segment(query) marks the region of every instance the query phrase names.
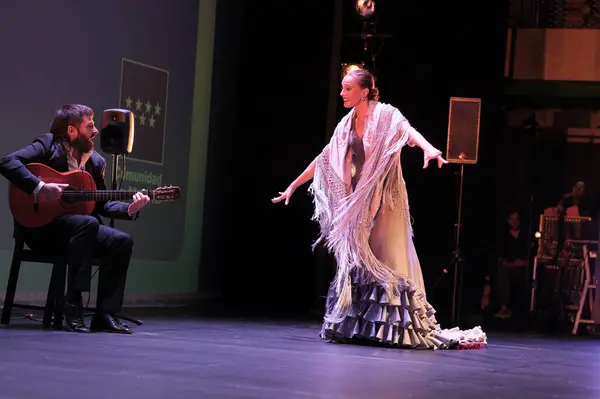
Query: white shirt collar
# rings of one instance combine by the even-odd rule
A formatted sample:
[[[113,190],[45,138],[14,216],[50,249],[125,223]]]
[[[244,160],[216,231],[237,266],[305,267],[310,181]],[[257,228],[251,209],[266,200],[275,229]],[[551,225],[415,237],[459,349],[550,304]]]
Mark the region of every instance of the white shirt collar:
[[[84,169],[85,169],[85,165],[88,160],[91,156],[93,150],[90,151],[81,155],[81,160],[79,164],[78,164],[76,159],[74,158],[72,154],[72,150],[71,150],[67,152],[67,158],[68,162],[69,170]]]

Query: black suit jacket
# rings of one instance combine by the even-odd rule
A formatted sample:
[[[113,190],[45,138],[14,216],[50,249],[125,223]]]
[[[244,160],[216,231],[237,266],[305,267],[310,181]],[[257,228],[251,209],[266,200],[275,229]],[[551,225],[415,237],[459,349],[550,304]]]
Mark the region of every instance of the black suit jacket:
[[[53,134],[47,132],[37,137],[31,144],[0,159],[0,174],[27,193],[32,194],[41,180],[31,173],[25,166],[30,163],[42,163],[60,172],[65,172],[69,170],[68,165],[67,153],[62,144],[55,140]],[[136,219],[138,214],[129,217],[128,212],[129,203],[120,201],[97,201],[93,215],[102,223],[100,216],[117,219],[132,220]],[[85,169],[93,178],[98,190],[107,190],[104,178],[106,160],[94,150],[85,165]]]

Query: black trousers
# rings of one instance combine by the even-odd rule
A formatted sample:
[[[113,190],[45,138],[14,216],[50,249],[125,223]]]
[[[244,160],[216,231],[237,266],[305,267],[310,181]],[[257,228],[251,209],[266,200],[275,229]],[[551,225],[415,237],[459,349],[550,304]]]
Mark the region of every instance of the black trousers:
[[[25,230],[25,241],[32,250],[53,253],[66,253],[68,265],[67,289],[70,294],[74,293],[89,292],[91,288],[91,260],[96,257],[102,261],[100,265],[97,298],[97,310],[115,314],[120,311],[122,307],[127,273],[132,251],[133,243],[131,238],[128,234],[101,224],[94,216],[80,215],[64,215],[54,220],[51,224],[40,228]]]
[[[511,310],[523,311],[526,309],[527,287],[528,279],[526,267],[508,267],[501,265],[498,266],[497,285],[497,298],[501,305],[507,306]]]

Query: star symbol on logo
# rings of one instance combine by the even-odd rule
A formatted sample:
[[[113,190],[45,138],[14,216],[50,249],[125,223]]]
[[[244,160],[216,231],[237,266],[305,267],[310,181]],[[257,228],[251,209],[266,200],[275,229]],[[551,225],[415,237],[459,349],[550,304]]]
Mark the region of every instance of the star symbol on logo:
[[[126,106],[125,104],[125,108],[130,109],[132,105],[132,101],[134,101],[128,96],[125,100]]]
[[[154,107],[155,111],[155,115],[158,116],[159,116],[162,108],[161,107],[158,102],[157,103]]]
[[[156,120],[155,120],[153,116],[150,116],[149,120],[149,124],[152,129],[155,125]]]
[[[152,106],[150,102],[148,100],[147,103],[145,105],[145,111],[146,113],[150,113],[151,111]]]
[[[142,115],[140,117],[140,125],[143,126],[145,125],[146,121],[146,116]]]
[[[139,97],[136,102],[136,111],[138,111],[142,108],[141,107],[143,104],[140,99]]]

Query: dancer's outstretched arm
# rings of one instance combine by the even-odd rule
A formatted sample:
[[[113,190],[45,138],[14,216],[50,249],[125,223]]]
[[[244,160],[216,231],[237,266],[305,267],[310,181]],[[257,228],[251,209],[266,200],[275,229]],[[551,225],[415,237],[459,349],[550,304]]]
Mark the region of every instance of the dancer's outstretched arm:
[[[279,192],[280,196],[272,199],[272,203],[278,203],[285,199],[285,204],[288,205],[291,196],[296,189],[304,184],[313,178],[314,176],[316,164],[317,159],[315,158],[303,172],[292,182],[284,192]]]
[[[415,145],[422,149],[424,153],[424,168],[427,168],[430,160],[437,159],[438,167],[441,168],[443,164],[449,163],[442,156],[442,152],[436,148],[424,138],[425,137],[415,129],[407,122],[408,127],[406,128],[408,132],[409,142],[408,140],[409,145],[413,146]]]

